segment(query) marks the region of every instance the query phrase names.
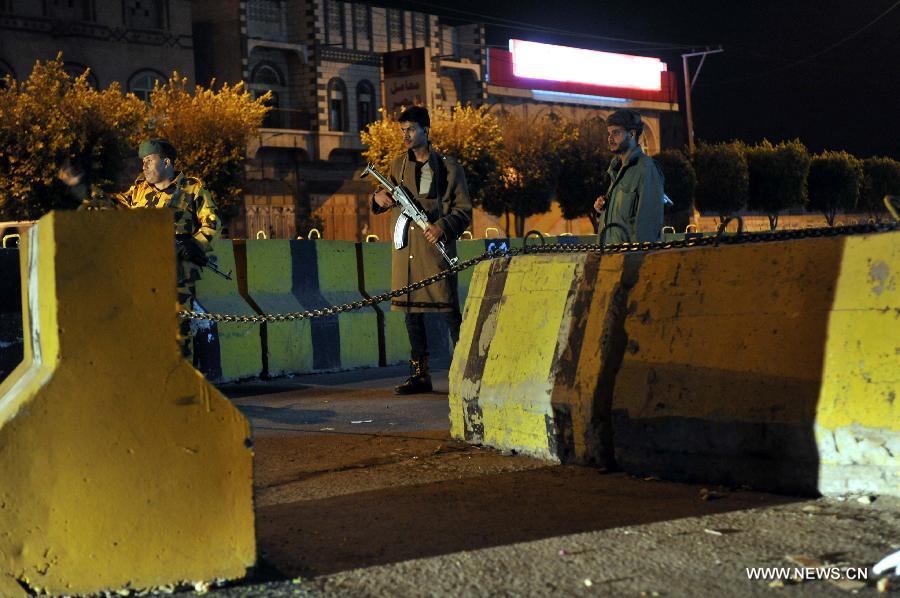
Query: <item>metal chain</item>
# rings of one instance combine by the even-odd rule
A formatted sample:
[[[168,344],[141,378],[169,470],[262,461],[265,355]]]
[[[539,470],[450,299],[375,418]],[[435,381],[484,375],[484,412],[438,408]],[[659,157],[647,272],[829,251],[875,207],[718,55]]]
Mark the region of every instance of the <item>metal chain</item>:
[[[234,315],[183,310],[178,313],[180,318],[222,322],[252,323],[294,321],[329,316],[365,308],[428,286],[486,260],[525,254],[569,253],[592,252],[603,254],[646,252],[707,246],[732,245],[800,239],[830,237],[893,231],[900,229],[900,223],[873,223],[835,227],[801,229],[755,233],[719,234],[711,236],[700,236],[670,241],[612,244],[555,244],[489,251],[400,289],[390,291],[358,301],[319,309],[278,314]]]

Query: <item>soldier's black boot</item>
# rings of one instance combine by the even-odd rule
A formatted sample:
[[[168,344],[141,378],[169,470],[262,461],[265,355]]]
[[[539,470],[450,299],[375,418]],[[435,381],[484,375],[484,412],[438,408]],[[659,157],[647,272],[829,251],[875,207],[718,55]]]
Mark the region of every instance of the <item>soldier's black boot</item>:
[[[402,383],[394,388],[395,395],[406,395],[430,392],[432,391],[432,384],[428,368],[427,356],[419,359],[410,359],[410,376]]]

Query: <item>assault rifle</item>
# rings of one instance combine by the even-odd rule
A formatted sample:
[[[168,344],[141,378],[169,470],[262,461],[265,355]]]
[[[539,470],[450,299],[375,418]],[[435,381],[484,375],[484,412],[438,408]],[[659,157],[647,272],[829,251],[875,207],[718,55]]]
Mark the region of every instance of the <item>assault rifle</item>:
[[[411,220],[424,231],[431,224],[425,212],[421,209],[400,184],[395,185],[377,170],[373,164],[369,163],[360,178],[372,174],[381,185],[386,188],[393,198],[399,204],[401,211],[394,228],[393,238],[394,248],[400,249],[407,245],[407,224]],[[447,253],[445,245],[442,241],[438,241],[434,244],[446,261],[452,266],[457,263],[459,257],[452,257]]]
[[[177,234],[175,238],[177,256],[193,263],[201,268],[205,267],[227,280],[232,280],[231,273],[226,273],[220,270],[201,248],[197,244],[190,234]]]

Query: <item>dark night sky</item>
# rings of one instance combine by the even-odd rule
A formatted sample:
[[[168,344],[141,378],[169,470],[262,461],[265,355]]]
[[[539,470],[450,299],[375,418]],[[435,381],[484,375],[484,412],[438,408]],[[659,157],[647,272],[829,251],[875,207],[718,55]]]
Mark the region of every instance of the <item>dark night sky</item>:
[[[888,155],[900,160],[900,4],[895,0],[847,0],[732,2],[722,1],[583,1],[555,2],[524,0],[390,0],[377,3],[489,23],[488,44],[505,47],[510,37],[589,48],[659,56],[681,77],[681,51],[721,44],[726,52],[708,57],[693,92],[695,131],[698,140],[718,141],[737,138],[748,141],[800,138],[811,150],[844,149],[861,157]],[[603,40],[599,37],[612,37],[646,43]],[[511,28],[509,20],[524,25]],[[888,10],[880,20],[862,29]]]

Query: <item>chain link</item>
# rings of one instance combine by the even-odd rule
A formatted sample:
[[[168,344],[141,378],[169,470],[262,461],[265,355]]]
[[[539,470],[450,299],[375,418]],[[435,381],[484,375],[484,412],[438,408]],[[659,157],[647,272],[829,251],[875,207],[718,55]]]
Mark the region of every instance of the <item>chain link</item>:
[[[256,323],[294,321],[335,315],[368,307],[393,299],[430,285],[487,260],[525,254],[540,254],[592,252],[602,254],[635,253],[708,246],[748,244],[800,239],[831,237],[893,231],[900,229],[900,222],[886,223],[873,223],[835,227],[800,229],[766,232],[728,234],[720,233],[710,236],[699,236],[669,241],[615,244],[558,244],[523,247],[489,251],[400,289],[390,291],[355,302],[306,311],[271,314],[242,315],[210,313],[184,310],[178,313],[180,318],[220,322]]]

